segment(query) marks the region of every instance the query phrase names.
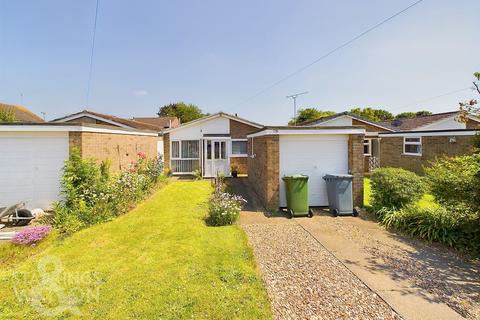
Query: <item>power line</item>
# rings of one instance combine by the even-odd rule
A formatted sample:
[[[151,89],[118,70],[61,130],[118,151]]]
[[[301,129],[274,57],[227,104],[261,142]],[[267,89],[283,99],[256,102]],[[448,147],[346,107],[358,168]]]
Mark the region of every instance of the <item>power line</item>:
[[[385,19],[371,27],[347,41],[331,50],[318,58],[282,78],[263,89],[246,99],[234,106],[242,105],[245,103],[257,97],[262,94],[281,83],[298,74],[315,64],[328,57],[334,53],[346,47],[362,37],[398,16],[422,2],[425,0],[417,0],[417,1],[408,6]]]
[[[93,62],[95,43],[96,36],[97,22],[98,12],[99,0],[96,0],[95,16],[94,20],[93,33],[91,50],[90,59],[89,73],[88,78],[87,87],[86,98],[86,102],[85,106],[88,107],[89,103],[90,93],[91,82],[93,70]]]
[[[471,91],[471,87],[466,87],[464,88],[452,91],[434,96],[425,99],[410,103],[399,108],[394,108],[390,110],[394,111],[392,110],[398,111],[418,104],[427,102],[446,96],[462,92],[470,89]]]

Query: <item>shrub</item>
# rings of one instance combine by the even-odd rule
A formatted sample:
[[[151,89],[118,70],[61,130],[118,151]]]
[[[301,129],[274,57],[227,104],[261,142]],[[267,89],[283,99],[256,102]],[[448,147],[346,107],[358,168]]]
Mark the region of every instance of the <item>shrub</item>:
[[[52,228],[48,226],[37,226],[24,229],[15,234],[11,241],[15,244],[20,245],[30,245],[34,246],[38,242],[47,236],[50,232]]]
[[[234,195],[227,193],[215,193],[212,197],[209,208],[208,214],[205,220],[208,225],[215,226],[221,226],[234,224],[238,219],[242,206],[246,201],[240,196]]]
[[[201,170],[198,169],[193,171],[193,175],[196,181],[197,180],[202,180],[203,178]]]
[[[444,207],[433,208],[420,208],[416,206],[408,206],[399,210],[383,208],[379,210],[378,215],[380,218],[380,223],[391,229],[400,231],[409,235],[417,237],[430,242],[440,242],[463,251],[469,251],[477,254],[480,253],[480,224],[472,220],[462,218],[457,214]]]
[[[106,160],[98,166],[91,160],[82,159],[78,151],[74,150],[66,162],[62,179],[62,201],[54,205],[55,213],[52,224],[63,233],[72,233],[91,225],[108,221],[125,212],[134,204],[144,198],[159,178],[163,170],[163,163],[161,158],[150,160],[142,153],[138,153],[138,161],[132,161],[130,168],[114,176],[110,175],[110,163]]]
[[[439,203],[450,208],[455,208],[462,207],[468,211],[475,213],[479,216],[480,206],[480,154],[464,156],[450,158],[445,158],[438,160],[430,167],[425,169],[426,175],[430,184],[431,192]]]
[[[398,168],[379,168],[374,171],[371,177],[372,199],[372,207],[379,209],[384,207],[389,208],[401,208],[420,199],[422,196],[425,190],[424,184],[422,178],[412,172]]]

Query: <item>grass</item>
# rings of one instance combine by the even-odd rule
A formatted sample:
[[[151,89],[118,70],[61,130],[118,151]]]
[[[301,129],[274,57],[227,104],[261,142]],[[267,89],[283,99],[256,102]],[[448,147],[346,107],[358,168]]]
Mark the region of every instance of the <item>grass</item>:
[[[436,203],[434,198],[433,195],[429,194],[424,194],[422,198],[416,203],[420,208],[437,208],[438,204]],[[364,180],[364,206],[367,208],[371,207],[371,182],[370,178],[365,177]]]
[[[218,227],[207,227],[203,221],[212,189],[209,182],[204,181],[171,183],[129,213],[111,222],[85,229],[63,240],[53,234],[37,247],[25,248],[8,245],[0,246],[0,260],[4,266],[0,271],[0,291],[2,295],[0,302],[1,318],[38,319],[46,309],[38,308],[28,300],[32,295],[31,288],[44,288],[42,304],[51,307],[68,305],[65,301],[73,301],[68,295],[75,293],[77,310],[68,308],[53,318],[121,319],[129,318],[152,319],[271,319],[270,304],[264,287],[259,277],[245,234],[238,226]],[[47,264],[47,272],[52,272],[53,278],[37,271],[41,261],[58,261],[57,269],[52,270],[53,264]],[[60,267],[64,268],[61,276],[54,274]],[[63,289],[64,297],[53,294]]]

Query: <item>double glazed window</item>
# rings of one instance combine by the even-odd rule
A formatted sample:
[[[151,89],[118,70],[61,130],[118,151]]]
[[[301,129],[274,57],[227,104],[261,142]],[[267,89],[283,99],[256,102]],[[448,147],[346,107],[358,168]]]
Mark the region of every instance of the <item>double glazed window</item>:
[[[232,143],[232,155],[235,156],[246,156],[247,154],[247,140],[233,140]]]
[[[369,156],[371,155],[371,148],[372,142],[371,144],[371,139],[365,139],[363,143],[364,147],[364,155]]]
[[[199,149],[200,144],[198,140],[176,140],[171,142],[171,164],[173,172],[182,173],[190,173],[200,168]]]
[[[422,153],[422,148],[421,137],[404,137],[404,154],[411,155],[421,155]]]

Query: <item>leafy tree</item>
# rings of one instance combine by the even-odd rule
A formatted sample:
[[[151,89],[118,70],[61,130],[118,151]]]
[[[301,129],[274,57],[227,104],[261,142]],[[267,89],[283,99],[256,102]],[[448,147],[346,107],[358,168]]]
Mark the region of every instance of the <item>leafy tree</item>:
[[[373,121],[383,121],[392,120],[394,119],[394,115],[388,111],[381,109],[376,109],[368,107],[366,108],[357,108],[359,107],[351,109],[351,112],[357,115],[370,120]]]
[[[10,109],[0,109],[0,123],[11,123],[16,121],[14,120],[16,120],[14,111]]]
[[[209,114],[203,112],[199,107],[193,104],[188,104],[181,102],[172,103],[159,108],[158,116],[162,117],[167,116],[175,117],[179,118],[181,123],[184,123],[201,118]]]
[[[298,111],[297,116],[289,121],[289,125],[299,124],[306,121],[314,120],[336,114],[335,112],[331,111],[323,111],[319,110],[316,108],[303,108]]]
[[[466,121],[466,115],[470,114],[474,114],[478,116],[480,116],[480,107],[477,106],[478,102],[475,98],[472,99],[468,101],[464,101],[459,103],[460,107],[460,111],[462,112],[462,120]],[[480,95],[480,72],[475,72],[474,75],[474,81],[472,82],[474,86],[474,91]]]
[[[424,116],[432,115],[432,112],[425,110],[420,110],[422,111],[414,112],[404,112],[400,113],[395,116],[396,119],[409,119]]]

